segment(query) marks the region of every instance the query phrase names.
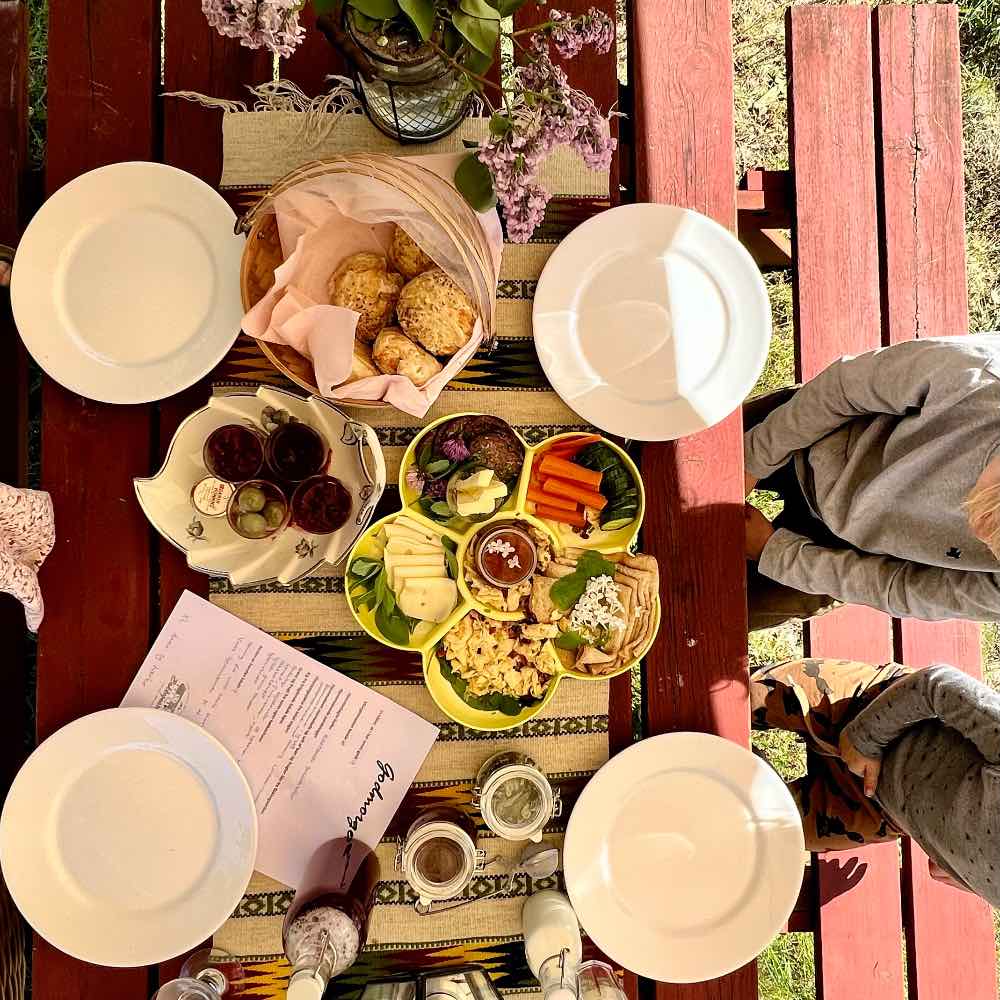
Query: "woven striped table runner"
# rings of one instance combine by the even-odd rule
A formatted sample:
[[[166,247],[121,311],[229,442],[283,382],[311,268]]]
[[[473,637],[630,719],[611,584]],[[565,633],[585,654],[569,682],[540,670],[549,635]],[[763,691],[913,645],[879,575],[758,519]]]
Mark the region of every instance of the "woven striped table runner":
[[[326,664],[349,675],[440,726],[440,736],[408,796],[406,807],[443,803],[470,805],[472,780],[480,764],[499,748],[513,747],[530,755],[562,790],[566,816],[588,777],[608,759],[608,685],[563,683],[545,712],[521,728],[499,736],[467,730],[440,714],[423,686],[419,658],[383,647],[359,631],[344,599],[342,574],[330,570],[290,587],[267,585],[235,590],[223,581],[212,580],[210,600]],[[397,472],[403,452],[422,425],[440,415],[467,410],[488,412],[510,421],[530,443],[565,430],[584,428],[580,419],[552,392],[539,365],[532,341],[531,304],[539,273],[561,237],[580,221],[608,206],[608,175],[590,172],[573,153],[559,152],[548,163],[543,183],[560,198],[552,202],[546,219],[529,245],[505,245],[498,294],[499,347],[490,355],[479,354],[446,389],[423,421],[391,409],[354,410],[356,416],[375,427],[386,455],[389,484],[379,514],[398,508]],[[419,917],[413,909],[414,895],[393,865],[398,831],[391,827],[378,852],[382,873],[367,946],[358,963],[335,983],[329,995],[353,995],[364,981],[429,965],[484,964],[505,996],[535,991],[535,983],[525,965],[520,930],[520,909],[531,890],[560,885],[561,874],[533,885],[521,876],[513,893],[463,909],[460,916]],[[473,119],[440,143],[402,149],[377,132],[361,115],[344,115],[324,134],[317,134],[315,119],[301,113],[277,111],[225,113],[223,190],[238,212],[247,209],[268,185],[303,162],[340,153],[368,151],[415,154],[455,151],[486,133],[486,119]],[[289,969],[281,954],[280,926],[293,893],[258,873],[231,919],[216,934],[215,943],[241,957],[249,973],[247,999],[284,996]],[[274,370],[251,339],[242,336],[219,371],[214,391],[223,393],[264,383],[296,389]],[[488,853],[513,861],[523,848],[496,839],[482,826],[480,844]],[[487,874],[475,880],[467,894],[482,897],[505,882],[503,874]],[[565,819],[554,821],[546,836],[561,847]],[[317,829],[317,843],[328,833]]]

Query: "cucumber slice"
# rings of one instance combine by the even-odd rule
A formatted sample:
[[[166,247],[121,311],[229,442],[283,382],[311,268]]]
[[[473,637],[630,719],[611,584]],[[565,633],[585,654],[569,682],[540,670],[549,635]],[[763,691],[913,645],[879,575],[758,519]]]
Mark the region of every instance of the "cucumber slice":
[[[610,504],[602,513],[600,520],[601,529],[612,531],[633,523],[638,513],[638,501],[626,501],[618,504]]]
[[[602,442],[596,442],[583,448],[574,458],[574,462],[594,471],[605,471],[616,465],[621,465],[620,456],[611,448]]]
[[[613,503],[617,502],[627,490],[635,487],[631,476],[620,459],[616,464],[604,470],[600,490]]]

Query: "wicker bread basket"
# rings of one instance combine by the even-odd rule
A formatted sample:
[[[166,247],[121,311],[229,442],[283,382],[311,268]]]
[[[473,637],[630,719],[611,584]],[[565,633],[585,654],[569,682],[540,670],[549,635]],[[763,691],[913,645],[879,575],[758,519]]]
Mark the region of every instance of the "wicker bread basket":
[[[492,342],[496,305],[496,276],[489,244],[477,216],[453,187],[436,174],[407,159],[380,154],[359,154],[310,162],[291,172],[275,183],[259,201],[237,221],[236,231],[248,234],[243,253],[240,277],[243,309],[247,311],[261,299],[274,283],[274,271],[283,261],[274,207],[275,198],[292,188],[328,174],[347,173],[374,178],[391,186],[406,195],[441,227],[467,269],[469,280],[463,284],[479,314],[484,330],[484,345]],[[320,395],[311,361],[288,346],[259,341],[259,346],[278,371],[309,392]],[[343,385],[344,395],[336,397],[339,402],[362,407],[386,407],[390,405],[381,401],[348,399],[350,385]]]

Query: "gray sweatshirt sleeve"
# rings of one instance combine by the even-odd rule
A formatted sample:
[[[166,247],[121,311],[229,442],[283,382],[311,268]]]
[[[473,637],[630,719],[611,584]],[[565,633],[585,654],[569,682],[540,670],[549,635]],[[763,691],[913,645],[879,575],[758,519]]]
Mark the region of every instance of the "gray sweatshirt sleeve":
[[[853,419],[868,414],[903,414],[912,409],[935,405],[950,406],[956,398],[962,398],[1000,348],[1000,339],[992,335],[973,339],[960,338],[916,340],[838,360],[801,387],[789,401],[773,411],[761,423],[746,432],[744,442],[746,471],[761,480],[785,464],[795,452],[806,449]],[[962,349],[956,349],[956,340],[962,340]]]
[[[805,593],[829,595],[843,602],[869,606],[897,617],[909,617],[931,621],[960,618],[981,622],[1000,621],[1000,574],[955,570],[922,565],[887,556],[863,554],[851,549],[827,548],[787,529],[778,528],[765,545],[757,568],[764,576]]]
[[[870,703],[845,729],[849,739],[862,754],[879,759],[884,750],[910,728],[923,721],[936,719],[975,744],[987,763],[994,764],[1000,762],[1000,696],[984,684],[952,666],[936,665],[913,673],[897,681]]]

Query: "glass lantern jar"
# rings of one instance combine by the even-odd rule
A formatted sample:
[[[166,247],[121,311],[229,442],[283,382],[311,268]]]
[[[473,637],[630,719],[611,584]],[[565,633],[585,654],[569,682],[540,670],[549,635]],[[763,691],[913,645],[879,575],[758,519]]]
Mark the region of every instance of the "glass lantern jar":
[[[470,112],[472,97],[463,74],[435,48],[406,33],[384,32],[380,22],[371,31],[357,19],[355,10],[344,5],[338,24],[331,15],[320,18],[318,24],[330,40],[347,58],[350,64],[356,92],[369,119],[380,131],[401,143],[425,143],[441,139],[455,129]],[[454,57],[459,63],[464,56],[461,48]]]

